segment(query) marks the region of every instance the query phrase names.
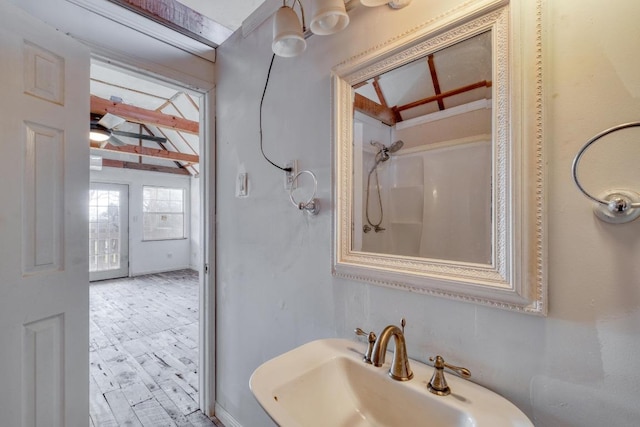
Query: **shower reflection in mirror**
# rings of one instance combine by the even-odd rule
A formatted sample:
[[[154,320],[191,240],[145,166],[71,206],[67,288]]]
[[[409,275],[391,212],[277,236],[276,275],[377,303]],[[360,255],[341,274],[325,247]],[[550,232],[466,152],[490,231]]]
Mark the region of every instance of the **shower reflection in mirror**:
[[[404,144],[402,140],[397,140],[388,147],[381,143],[376,141],[371,141],[370,144],[378,150],[374,157],[375,162],[368,175],[367,182],[367,187],[365,191],[366,197],[365,214],[367,222],[363,227],[363,232],[367,233],[373,229],[377,233],[385,230],[381,225],[383,218],[383,207],[380,189],[380,183],[378,173],[378,165],[390,159],[390,155],[401,149]],[[371,179],[373,174],[375,178],[375,180],[377,201],[379,210],[379,217],[377,221],[372,221],[369,211],[370,207],[371,189]]]
[[[492,65],[491,32],[487,31],[355,85],[353,135],[353,250],[365,252],[483,264],[492,264],[492,158]]]

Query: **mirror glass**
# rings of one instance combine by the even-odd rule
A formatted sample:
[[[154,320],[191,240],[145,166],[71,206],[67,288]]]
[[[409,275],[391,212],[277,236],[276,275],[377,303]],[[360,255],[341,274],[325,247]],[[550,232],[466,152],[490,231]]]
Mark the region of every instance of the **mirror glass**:
[[[477,1],[468,3],[337,65],[332,72],[334,157],[333,273],[337,276],[383,286],[540,315],[546,314],[546,246],[545,242],[542,83],[540,1],[510,3],[504,0],[485,0],[479,8]]]
[[[353,164],[353,250],[367,252],[485,264],[492,264],[492,37],[490,29],[354,85]]]

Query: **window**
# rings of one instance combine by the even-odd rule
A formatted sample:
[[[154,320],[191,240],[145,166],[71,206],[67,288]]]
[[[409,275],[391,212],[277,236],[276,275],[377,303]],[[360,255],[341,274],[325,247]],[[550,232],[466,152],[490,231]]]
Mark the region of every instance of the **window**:
[[[184,190],[185,189],[148,186],[143,186],[143,240],[157,240],[182,239],[186,237],[185,232],[185,223],[184,219],[185,215]]]
[[[90,237],[89,246],[90,272],[118,269],[120,268],[120,243],[121,239],[120,220],[120,190],[116,189],[112,190],[106,189],[93,189],[93,183],[90,192],[89,215]]]

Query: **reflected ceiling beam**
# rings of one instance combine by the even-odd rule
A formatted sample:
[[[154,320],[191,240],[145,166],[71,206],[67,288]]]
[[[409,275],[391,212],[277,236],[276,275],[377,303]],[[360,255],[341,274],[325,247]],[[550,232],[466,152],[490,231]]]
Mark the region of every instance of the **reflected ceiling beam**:
[[[102,158],[102,166],[106,167],[141,170],[168,173],[191,176],[190,175],[189,171],[183,168],[177,168],[165,166],[146,164],[116,160]]]
[[[392,127],[396,122],[396,116],[391,108],[385,107],[357,93],[356,92],[354,100],[354,107],[355,111],[359,111],[366,115],[376,119]]]
[[[101,143],[92,141],[89,146],[94,149],[127,154],[138,156],[149,157],[172,161],[181,161],[193,163],[199,163],[199,156],[184,153],[174,152],[166,150],[131,145],[127,144],[123,146],[115,146],[108,143],[101,147]]]
[[[379,77],[375,75],[373,82],[373,86],[376,93],[379,99],[380,103],[383,107],[388,108],[388,103],[387,105],[386,99],[382,90],[379,83]]]
[[[379,99],[381,105],[385,108],[389,108],[389,107],[379,82],[379,77],[375,75],[373,82],[373,86],[376,93]],[[398,110],[393,107],[391,110],[394,116],[395,122],[401,122],[403,119]]]
[[[134,12],[144,17],[167,27],[177,32],[211,47],[216,48],[233,33],[231,30],[188,7],[175,0],[107,0],[112,3],[116,4]]]
[[[435,67],[433,53],[428,56],[428,65],[433,85],[435,95],[441,95],[441,91],[437,74]],[[440,111],[445,110],[444,102],[442,98],[437,99],[438,106]]]
[[[469,85],[426,98],[407,104],[397,107],[398,111],[402,111],[413,108],[443,99],[452,96],[456,95],[476,89],[484,87],[490,88],[493,82],[485,80],[480,82]]]
[[[199,132],[199,123],[180,117],[169,115],[153,110],[149,110],[131,105],[115,102],[92,95],[90,100],[91,108],[91,113],[102,115],[109,113],[119,116],[131,122],[150,125],[172,129],[197,135]]]

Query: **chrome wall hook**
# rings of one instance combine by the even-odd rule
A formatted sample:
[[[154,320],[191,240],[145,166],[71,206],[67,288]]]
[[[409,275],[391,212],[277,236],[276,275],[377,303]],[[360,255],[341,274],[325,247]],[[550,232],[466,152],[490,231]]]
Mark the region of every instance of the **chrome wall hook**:
[[[577,171],[580,160],[585,151],[594,143],[601,138],[605,136],[620,130],[640,126],[640,121],[636,121],[618,125],[603,131],[591,138],[579,151],[573,161],[572,166],[572,174],[574,182],[580,191],[588,198],[597,204],[594,210],[595,215],[600,219],[609,223],[624,223],[632,221],[640,216],[640,194],[630,190],[619,189],[607,191],[600,197],[596,197],[587,192],[580,183],[577,176]]]
[[[304,170],[299,172],[292,178],[291,187],[289,193],[290,200],[293,205],[300,210],[302,210],[306,213],[310,215],[317,215],[320,210],[320,204],[319,200],[315,198],[317,190],[317,179],[314,173],[308,170]],[[296,186],[294,185],[297,180],[302,174],[308,174],[312,177],[314,184],[314,188],[313,193],[309,199],[305,202],[297,202],[293,196],[293,192]]]

